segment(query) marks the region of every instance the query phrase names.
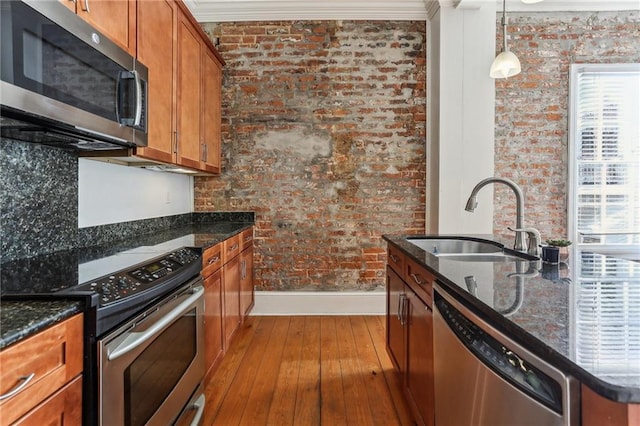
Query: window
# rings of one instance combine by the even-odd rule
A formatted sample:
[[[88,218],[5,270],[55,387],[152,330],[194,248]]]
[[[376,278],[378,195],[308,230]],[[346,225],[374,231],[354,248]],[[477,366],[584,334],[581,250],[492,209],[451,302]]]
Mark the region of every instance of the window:
[[[637,258],[640,251],[640,64],[617,65],[593,65],[579,64],[571,67],[571,111],[569,151],[569,238],[575,242],[575,281],[572,289],[574,296],[575,337],[574,354],[577,364],[600,376],[623,377],[640,376],[640,262],[632,262],[606,256],[612,254],[623,257]]]
[[[638,250],[640,242],[640,64],[578,64],[571,67],[571,92],[570,155],[569,238],[580,245],[588,245],[590,249],[603,253]]]

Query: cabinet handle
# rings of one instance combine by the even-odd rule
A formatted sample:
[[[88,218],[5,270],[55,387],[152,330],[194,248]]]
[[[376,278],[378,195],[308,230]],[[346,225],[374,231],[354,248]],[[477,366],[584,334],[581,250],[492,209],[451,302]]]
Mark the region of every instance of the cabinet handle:
[[[234,251],[239,248],[239,246],[237,243],[235,244],[229,248],[230,253],[232,251]]]
[[[218,256],[216,256],[212,258],[208,261],[208,265],[210,265],[220,260],[220,257]]]
[[[89,5],[89,0],[83,0],[84,6],[82,7],[83,11],[87,12],[88,13],[90,12]]]
[[[404,326],[407,324],[407,320],[408,302],[408,298],[405,296],[403,296],[401,308],[402,313],[401,318],[401,325]]]
[[[176,131],[174,133],[174,145],[173,152],[177,155],[178,153],[179,133]]]
[[[400,259],[392,254],[389,254],[390,259],[395,263],[398,264],[398,263]]]
[[[424,284],[424,282],[420,280],[419,275],[415,274],[416,273],[411,273],[410,276],[416,283],[420,285]]]
[[[3,400],[11,397],[15,395],[24,389],[31,380],[35,377],[35,373],[31,373],[31,374],[27,376],[23,376],[19,377],[19,380],[23,382],[21,383],[14,388],[8,392],[2,395],[0,395],[0,400]]]
[[[397,314],[397,316],[398,322],[399,320],[402,326],[402,317],[401,313],[402,311],[402,307],[403,303],[402,303],[404,296],[405,295],[400,295],[398,299]]]
[[[203,144],[203,161],[206,162],[208,158],[208,146],[205,144]]]

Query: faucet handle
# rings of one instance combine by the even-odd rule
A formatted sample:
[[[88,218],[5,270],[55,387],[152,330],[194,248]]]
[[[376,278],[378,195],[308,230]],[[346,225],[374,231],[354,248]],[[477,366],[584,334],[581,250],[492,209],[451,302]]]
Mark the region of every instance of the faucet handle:
[[[540,248],[541,240],[541,236],[540,232],[536,229],[531,227],[523,228],[515,228],[508,227],[508,229],[514,232],[526,232],[528,237],[528,247],[527,254],[535,256],[540,258],[541,252]]]

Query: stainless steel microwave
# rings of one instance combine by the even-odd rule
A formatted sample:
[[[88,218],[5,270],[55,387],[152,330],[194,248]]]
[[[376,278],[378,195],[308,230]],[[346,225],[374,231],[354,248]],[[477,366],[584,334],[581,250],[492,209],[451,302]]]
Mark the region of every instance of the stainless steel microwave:
[[[147,68],[128,53],[97,31],[57,0],[40,1],[2,1],[0,5],[1,66],[1,133],[4,138],[40,143],[85,151],[120,149],[147,145]]]

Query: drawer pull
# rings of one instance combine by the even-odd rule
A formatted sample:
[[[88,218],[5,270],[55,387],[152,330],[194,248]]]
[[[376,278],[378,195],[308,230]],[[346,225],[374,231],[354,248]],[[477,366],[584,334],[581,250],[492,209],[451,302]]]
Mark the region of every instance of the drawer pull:
[[[229,248],[229,251],[234,251],[238,249],[239,247],[239,246],[237,243],[233,245]]]
[[[212,258],[208,261],[208,265],[210,265],[214,263],[219,261],[220,259],[220,257],[218,256],[216,256]]]
[[[252,237],[251,236],[247,236],[244,241],[247,242],[252,240]]]
[[[25,388],[30,381],[35,377],[35,373],[31,373],[30,375],[26,376],[22,376],[18,379],[23,382],[21,383],[13,389],[3,395],[0,395],[0,400],[3,400],[11,397],[15,395],[20,392],[23,388]]]
[[[415,274],[416,273],[411,273],[410,276],[416,283],[420,285],[424,284],[424,282],[420,280],[419,275]]]
[[[390,259],[395,263],[398,264],[398,263],[400,259],[392,254],[389,254]]]

